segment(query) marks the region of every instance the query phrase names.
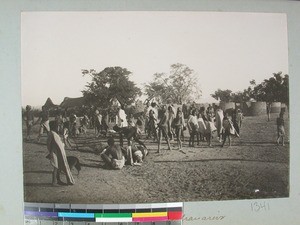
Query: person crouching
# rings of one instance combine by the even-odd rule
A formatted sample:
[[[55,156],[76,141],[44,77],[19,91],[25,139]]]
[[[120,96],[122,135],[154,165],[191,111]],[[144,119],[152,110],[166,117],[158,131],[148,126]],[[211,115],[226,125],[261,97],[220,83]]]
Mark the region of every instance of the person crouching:
[[[127,151],[120,146],[115,144],[114,139],[111,137],[110,137],[107,142],[108,143],[108,147],[104,149],[102,153],[101,152],[101,157],[102,159],[109,168],[114,169],[121,169],[124,167],[125,163],[125,155],[127,155]]]

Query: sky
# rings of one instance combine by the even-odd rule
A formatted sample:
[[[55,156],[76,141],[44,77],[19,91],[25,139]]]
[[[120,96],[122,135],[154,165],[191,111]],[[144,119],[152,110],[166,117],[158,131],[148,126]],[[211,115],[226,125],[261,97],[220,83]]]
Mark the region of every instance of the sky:
[[[249,86],[249,81],[255,79],[258,83],[272,76],[273,73],[281,71],[288,75],[288,58],[287,23],[285,14],[263,13],[198,12],[114,12],[22,12],[21,19],[21,63],[22,105],[42,106],[49,96],[55,104],[60,104],[65,97],[81,97],[87,82],[91,81],[91,77],[81,75],[81,69],[94,69],[99,72],[107,67],[122,66],[132,72],[130,79],[136,83],[138,87],[142,88],[144,84],[153,80],[153,74],[160,72],[170,73],[170,64],[181,63],[194,70],[199,80],[199,87],[202,91],[202,96],[197,102],[210,102],[215,101],[210,95],[218,89],[229,89],[235,92],[241,91]]]

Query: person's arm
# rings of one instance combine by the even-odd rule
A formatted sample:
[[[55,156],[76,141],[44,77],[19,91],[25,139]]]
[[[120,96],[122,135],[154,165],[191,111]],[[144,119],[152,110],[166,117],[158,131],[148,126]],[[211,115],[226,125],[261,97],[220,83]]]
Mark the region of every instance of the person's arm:
[[[125,147],[121,147],[122,154],[126,157],[125,158],[127,157],[127,149]]]

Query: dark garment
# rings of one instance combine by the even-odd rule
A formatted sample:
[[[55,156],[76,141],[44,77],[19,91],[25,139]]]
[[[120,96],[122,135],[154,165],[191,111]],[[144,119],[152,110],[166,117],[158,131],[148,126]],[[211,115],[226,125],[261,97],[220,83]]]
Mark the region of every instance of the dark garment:
[[[279,117],[278,119],[277,117],[277,126],[284,126],[284,119]]]
[[[113,129],[117,132],[119,132],[120,136],[120,145],[123,146],[123,138],[124,136],[127,140],[129,144],[127,145],[130,145],[132,140],[133,140],[139,144],[145,147],[146,148],[145,144],[141,141],[140,141],[138,133],[136,127],[123,127],[121,128],[117,126],[116,125]]]
[[[27,122],[28,121],[33,121],[34,120],[34,116],[32,111],[26,111],[24,115]]]
[[[41,123],[43,123],[49,120],[49,112],[47,111],[43,111],[40,113]]]
[[[163,127],[167,129],[168,126],[166,113],[165,115],[164,113],[158,125],[160,128]]]

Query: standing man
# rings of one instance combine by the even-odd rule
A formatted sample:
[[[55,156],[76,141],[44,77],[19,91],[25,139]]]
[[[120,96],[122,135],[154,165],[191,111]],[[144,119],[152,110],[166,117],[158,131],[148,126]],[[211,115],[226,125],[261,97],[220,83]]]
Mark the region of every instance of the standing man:
[[[123,127],[127,127],[128,125],[127,120],[127,116],[124,110],[124,105],[121,105],[118,111],[118,115],[117,113],[118,119],[118,126],[122,128]]]
[[[123,127],[127,127],[128,125],[127,120],[127,116],[124,110],[124,106],[122,104],[119,108],[117,116],[117,121],[118,119],[117,123],[118,127],[123,128]],[[121,131],[120,136],[120,146],[123,147],[123,135]]]
[[[26,133],[27,131],[26,136],[26,140],[30,140],[31,129],[34,123],[34,118],[33,113],[31,109],[31,107],[32,106],[28,105],[26,107],[25,115],[24,113],[24,118],[26,122],[26,129],[27,127]]]
[[[266,109],[268,121],[269,123],[270,119],[271,107],[271,103],[267,103]]]
[[[48,133],[50,131],[49,122],[49,112],[46,108],[44,105],[42,108],[42,113],[41,111],[40,116],[36,123],[40,121],[40,127],[39,134],[37,140],[39,143],[40,139],[40,138],[44,132],[44,130],[45,128]]]
[[[168,124],[166,112],[166,108],[167,107],[163,106],[162,111],[162,118],[161,118],[159,123],[158,124],[159,131],[158,136],[158,149],[157,153],[161,152],[160,151],[160,148],[162,134],[164,136],[166,141],[168,145],[168,149],[171,150],[172,150],[170,144],[168,134],[167,132],[168,128]]]
[[[197,139],[197,143],[199,143],[199,139],[198,139],[199,137],[197,133],[198,133],[198,119],[196,115],[196,110],[193,110],[191,113],[187,122],[187,124],[189,131],[190,136],[189,141],[189,147],[194,147],[194,138],[196,134]]]

